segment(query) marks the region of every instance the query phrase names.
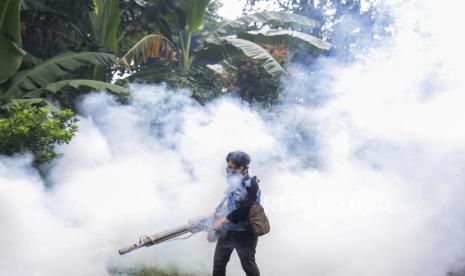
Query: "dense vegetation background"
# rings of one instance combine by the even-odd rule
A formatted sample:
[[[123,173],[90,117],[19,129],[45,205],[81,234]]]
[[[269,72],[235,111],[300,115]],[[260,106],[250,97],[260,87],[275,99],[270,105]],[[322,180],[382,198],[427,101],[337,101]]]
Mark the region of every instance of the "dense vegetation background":
[[[39,167],[55,158],[54,146],[70,142],[78,130],[78,121],[75,116],[77,100],[80,96],[94,91],[107,90],[119,98],[122,104],[131,104],[130,82],[165,83],[172,88],[188,88],[192,93],[192,97],[202,104],[225,95],[237,96],[253,105],[259,105],[266,108],[282,101],[282,80],[293,74],[286,70],[288,64],[300,62],[309,65],[321,55],[335,55],[346,56],[356,36],[337,42],[338,48],[332,47],[331,40],[340,39],[338,26],[347,18],[355,16],[362,21],[374,20],[377,10],[371,5],[362,9],[360,1],[327,0],[323,1],[303,0],[299,1],[281,0],[274,1],[277,8],[273,11],[260,11],[260,3],[267,1],[249,0],[244,7],[243,16],[235,20],[227,20],[218,15],[220,1],[198,0],[18,0],[4,0],[0,4],[0,153],[11,156],[18,153],[31,152],[35,155],[35,165]],[[130,272],[136,275],[169,275],[157,268],[145,268]]]

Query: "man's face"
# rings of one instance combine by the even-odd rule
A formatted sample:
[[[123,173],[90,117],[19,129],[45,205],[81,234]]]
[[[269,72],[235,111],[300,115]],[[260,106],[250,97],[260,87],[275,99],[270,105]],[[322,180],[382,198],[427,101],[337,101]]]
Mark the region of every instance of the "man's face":
[[[233,172],[242,173],[244,170],[244,166],[236,166],[232,161],[228,161],[227,164],[226,170],[228,174],[229,173]]]

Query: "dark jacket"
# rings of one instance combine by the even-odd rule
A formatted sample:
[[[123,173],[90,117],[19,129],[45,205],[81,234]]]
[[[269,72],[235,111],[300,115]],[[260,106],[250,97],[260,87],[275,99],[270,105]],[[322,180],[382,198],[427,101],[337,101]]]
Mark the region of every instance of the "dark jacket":
[[[229,213],[226,217],[230,222],[235,223],[243,222],[248,220],[248,214],[250,209],[254,203],[260,203],[260,196],[261,192],[258,185],[259,181],[254,175],[254,177],[246,176],[242,181],[242,186],[246,191],[245,197],[238,201],[234,201],[235,209]]]

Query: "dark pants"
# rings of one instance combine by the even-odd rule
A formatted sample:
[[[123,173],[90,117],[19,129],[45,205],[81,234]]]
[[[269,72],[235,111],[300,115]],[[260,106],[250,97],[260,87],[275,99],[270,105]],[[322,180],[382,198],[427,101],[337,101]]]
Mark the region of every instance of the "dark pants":
[[[259,270],[255,262],[255,250],[257,245],[258,237],[249,231],[229,231],[219,237],[216,247],[214,257],[213,276],[226,276],[226,266],[234,249],[236,249],[238,255],[243,269],[246,273],[247,276],[260,276]]]

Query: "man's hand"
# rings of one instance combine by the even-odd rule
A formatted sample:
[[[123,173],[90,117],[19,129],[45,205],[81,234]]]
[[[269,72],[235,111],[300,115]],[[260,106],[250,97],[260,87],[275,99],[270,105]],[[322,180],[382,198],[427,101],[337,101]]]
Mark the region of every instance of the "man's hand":
[[[218,230],[225,224],[229,223],[230,221],[226,218],[221,218],[223,219],[216,220],[213,224],[213,228],[214,230]]]

